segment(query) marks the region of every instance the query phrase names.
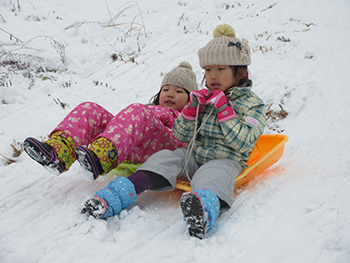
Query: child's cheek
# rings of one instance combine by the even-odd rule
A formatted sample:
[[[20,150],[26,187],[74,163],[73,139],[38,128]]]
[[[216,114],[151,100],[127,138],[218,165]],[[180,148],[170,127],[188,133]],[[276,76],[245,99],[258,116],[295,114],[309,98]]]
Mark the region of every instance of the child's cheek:
[[[184,108],[188,101],[188,97],[187,96],[181,99],[180,107],[181,109]]]
[[[164,98],[165,97],[161,96],[159,98],[159,105],[163,105],[164,103]]]

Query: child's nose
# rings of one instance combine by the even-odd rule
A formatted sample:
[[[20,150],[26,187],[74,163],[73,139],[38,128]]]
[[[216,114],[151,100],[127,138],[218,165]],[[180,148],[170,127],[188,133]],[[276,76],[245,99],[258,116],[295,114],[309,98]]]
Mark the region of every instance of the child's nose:
[[[211,75],[211,79],[213,79],[213,80],[217,78],[217,74],[213,73]]]
[[[213,70],[210,71],[210,77],[213,78],[217,78],[218,74],[218,70],[213,69]]]

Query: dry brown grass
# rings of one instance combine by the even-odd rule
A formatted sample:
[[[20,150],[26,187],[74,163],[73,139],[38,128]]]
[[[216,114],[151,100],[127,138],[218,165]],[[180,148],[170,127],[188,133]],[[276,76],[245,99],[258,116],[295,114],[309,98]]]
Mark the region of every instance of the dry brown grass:
[[[140,8],[137,2],[133,1],[131,1],[123,6],[120,11],[118,11],[116,15],[114,15],[110,21],[103,27],[119,27],[123,25],[129,25],[128,29],[125,33],[126,37],[130,35],[132,31],[138,31],[138,37],[140,36],[142,31],[143,31],[146,37],[147,37],[146,27],[145,26]],[[128,10],[132,10],[130,9],[136,9],[137,13],[130,22],[117,22],[118,18],[125,12]],[[141,23],[135,21],[139,16],[141,20]]]
[[[280,110],[277,110],[271,109],[271,107],[273,104],[272,102],[271,104],[267,106],[266,115],[266,121],[268,121],[269,120],[275,122],[284,119],[288,116],[288,114],[283,108],[281,104],[279,104],[279,106]]]
[[[281,104],[277,105],[279,106],[279,109],[273,109],[272,107],[273,103],[272,103],[268,105],[266,109],[266,125],[268,128],[268,129],[278,133],[280,133],[284,132],[284,129],[281,129],[278,123],[278,121],[280,121],[284,119],[288,116],[288,114],[283,108]]]
[[[9,165],[16,162],[23,151],[23,147],[21,142],[17,142],[14,140],[15,141],[11,144],[10,145],[13,151],[11,157],[7,157],[0,153],[0,155],[4,158],[1,158],[1,159],[5,165]]]

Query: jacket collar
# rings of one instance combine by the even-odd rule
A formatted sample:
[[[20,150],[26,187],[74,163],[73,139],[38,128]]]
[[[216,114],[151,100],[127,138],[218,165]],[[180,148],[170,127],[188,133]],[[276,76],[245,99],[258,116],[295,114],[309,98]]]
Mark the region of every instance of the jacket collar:
[[[227,97],[231,99],[235,99],[244,95],[245,95],[251,90],[252,86],[252,81],[248,79],[245,82],[239,86],[233,87],[232,87],[225,91],[226,98]]]

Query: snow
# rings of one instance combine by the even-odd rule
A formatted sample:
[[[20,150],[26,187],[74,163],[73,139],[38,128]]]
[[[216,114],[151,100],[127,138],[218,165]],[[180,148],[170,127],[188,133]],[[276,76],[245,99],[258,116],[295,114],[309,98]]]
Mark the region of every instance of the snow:
[[[146,0],[138,2],[99,0],[54,1],[46,0],[0,0],[0,147],[1,159],[12,158],[13,146],[27,137],[46,138],[50,132],[73,107],[84,101],[94,101],[114,113],[134,102],[147,103],[158,90],[164,74],[183,61],[191,62],[200,84],[204,72],[199,66],[197,50],[212,39],[212,32],[218,24],[227,23],[235,28],[237,36],[247,38],[253,51],[250,75],[254,83],[253,89],[275,112],[280,110],[279,103],[288,114],[286,119],[270,122],[264,133],[282,133],[289,136],[283,157],[273,166],[242,188],[234,192],[235,202],[232,208],[220,216],[211,232],[202,240],[189,237],[179,206],[180,191],[143,193],[131,208],[106,221],[83,217],[80,211],[85,201],[112,180],[111,176],[102,177],[92,183],[84,181],[78,164],[74,164],[68,172],[55,177],[23,154],[10,166],[0,161],[0,263],[31,262],[210,262],[285,262],[350,263],[350,161],[348,151],[350,147],[350,115],[348,78],[350,55],[349,46],[350,4],[348,0],[327,1],[323,0],[269,1],[265,0],[231,1],[178,0],[166,1]],[[10,60],[31,64],[23,69],[3,63]],[[134,19],[133,30],[129,30]]]

